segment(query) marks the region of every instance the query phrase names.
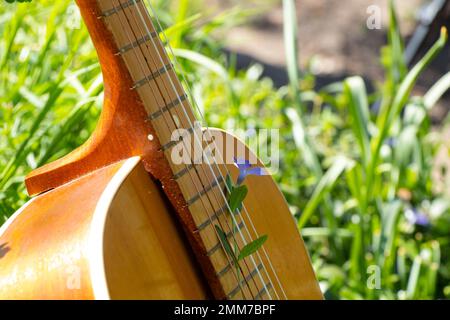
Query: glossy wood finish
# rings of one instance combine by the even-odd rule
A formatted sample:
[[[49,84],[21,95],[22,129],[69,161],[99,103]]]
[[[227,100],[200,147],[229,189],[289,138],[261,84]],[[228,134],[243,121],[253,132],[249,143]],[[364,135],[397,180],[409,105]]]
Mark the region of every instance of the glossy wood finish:
[[[89,274],[89,263],[87,255],[89,231],[92,218],[99,200],[111,177],[115,175],[120,168],[121,164],[117,164],[99,171],[97,171],[34,199],[20,211],[9,220],[0,233],[0,246],[2,250],[0,257],[0,299],[94,299]]]
[[[158,186],[151,180],[138,160],[134,158],[111,165],[35,198],[8,222],[0,232],[0,299],[167,299],[201,299],[210,297],[203,278],[175,218]],[[253,224],[259,234],[270,234],[269,239],[264,247],[269,258],[262,257],[264,265],[273,265],[273,270],[268,268],[274,287],[272,294],[285,292],[288,299],[322,299],[321,295],[303,243],[282,195],[270,176],[248,178],[247,184],[250,190],[245,202]],[[227,164],[227,168],[236,177],[236,167]],[[233,138],[235,147],[243,146],[240,141]],[[210,229],[205,229],[212,239],[217,239]],[[244,217],[245,223],[250,224],[248,217]],[[222,131],[215,131],[222,135],[228,135]],[[276,280],[278,276],[281,287]]]
[[[34,199],[9,221],[0,231],[0,299],[154,299],[158,298],[189,299],[203,299],[209,296],[197,264],[192,257],[192,253],[166,205],[164,198],[156,186],[149,178],[138,158],[134,158],[104,168]]]
[[[154,174],[160,176],[167,174],[169,169],[164,167],[164,159],[162,153],[157,151],[160,146],[158,140],[150,141],[146,138],[151,134],[156,135],[147,120],[147,114],[137,92],[130,89],[133,83],[128,71],[121,58],[115,54],[118,50],[109,31],[106,27],[103,20],[97,18],[102,14],[95,0],[76,0],[98,54],[103,76],[105,89],[103,110],[95,132],[85,144],[60,160],[42,167],[30,173],[25,180],[28,192],[32,196],[55,188],[95,170],[124,159],[134,156],[142,156],[149,170]]]
[[[130,174],[121,186],[117,194],[112,201],[104,224],[103,241],[104,268],[110,299],[207,299],[209,290],[204,285],[203,276],[188,247],[188,243],[177,223],[175,213],[168,209],[164,194],[159,189],[149,178],[142,165],[138,165]]]
[[[199,236],[195,231],[196,227],[181,191],[173,177],[173,173],[162,151],[160,151],[161,145],[156,132],[148,120],[148,115],[137,91],[129,89],[133,87],[133,81],[121,56],[117,55],[118,49],[113,37],[104,20],[98,18],[103,14],[96,0],[76,0],[83,18],[88,29],[97,52],[102,69],[105,89],[104,105],[100,119],[95,131],[86,143],[62,159],[31,172],[26,178],[25,182],[30,195],[36,195],[58,187],[87,174],[121,160],[136,156],[140,156],[147,172],[160,182],[169,200],[176,209],[192,247],[217,298],[224,298],[225,294],[215,274],[214,268],[206,255],[206,249]],[[104,3],[113,3],[112,0],[100,0]],[[153,139],[149,140],[150,135]]]
[[[264,247],[267,257],[262,249],[260,252],[261,260],[269,274],[273,289],[271,293],[274,299],[291,299],[321,300],[323,297],[314,274],[306,248],[283,195],[271,176],[248,176],[245,183],[250,191],[244,201],[248,215],[244,212],[238,222],[244,221],[253,240],[262,235],[268,235],[268,239]],[[257,159],[256,155],[241,141],[237,138],[222,130],[210,128],[212,136],[216,136],[217,145],[224,159],[225,165],[220,165],[221,170],[224,174],[230,171],[235,181],[239,173],[234,164],[233,155],[239,154],[239,149],[250,159]],[[256,166],[265,167],[259,159]],[[221,141],[232,143],[220,143],[217,137],[222,136]],[[267,293],[261,299],[268,299]],[[234,148],[233,153],[228,149]]]
[[[200,269],[190,258],[179,229],[169,222],[164,229],[156,221],[167,221],[172,206],[215,298],[296,298],[320,299],[321,295],[304,246],[282,195],[270,177],[249,178],[250,193],[246,202],[250,216],[237,217],[247,235],[237,242],[240,247],[263,234],[268,234],[267,253],[269,257],[258,254],[243,260],[245,278],[262,264],[264,273],[250,279],[243,290],[233,295],[238,282],[229,271],[219,276],[218,272],[227,266],[227,257],[222,249],[206,254],[219,244],[213,223],[203,230],[197,229],[205,217],[205,211],[198,206],[211,206],[212,212],[225,202],[210,200],[222,196],[219,189],[206,193],[199,202],[188,206],[187,199],[212,182],[207,166],[202,165],[187,175],[184,183],[174,180],[174,173],[178,172],[169,161],[170,150],[164,154],[160,149],[161,128],[152,126],[147,116],[161,107],[161,99],[151,100],[147,94],[160,89],[158,84],[143,93],[130,89],[138,78],[135,74],[137,69],[127,68],[122,58],[118,54],[117,37],[113,38],[111,31],[114,26],[99,18],[105,8],[126,2],[119,0],[101,0],[102,8],[98,6],[96,0],[77,0],[99,56],[105,83],[105,104],[98,127],[91,138],[81,147],[62,159],[32,172],[25,180],[30,195],[41,194],[43,210],[38,210],[37,216],[44,216],[45,212],[52,212],[47,203],[55,202],[72,207],[74,203],[48,199],[61,196],[57,193],[78,181],[83,181],[93,173],[105,172],[109,168],[118,166],[123,170],[124,163],[117,165],[119,161],[139,155],[146,172],[158,183],[170,202],[164,202],[155,195],[147,204],[141,194],[156,189],[155,185],[150,182],[146,173],[133,174],[130,183],[126,182],[117,197],[113,200],[118,188],[117,175],[104,175],[106,185],[101,185],[102,195],[92,201],[97,201],[95,213],[90,206],[80,208],[86,216],[92,219],[90,229],[104,230],[106,248],[98,247],[104,240],[90,234],[88,241],[80,235],[80,243],[88,242],[90,246],[97,246],[97,254],[89,254],[89,275],[95,280],[90,297],[103,298],[115,297],[160,298],[169,297],[169,288],[177,287],[172,297],[203,297],[207,295],[202,278],[195,272]],[[171,248],[163,245],[170,237],[174,237],[178,250],[186,254],[179,265],[185,268],[191,266],[192,273],[187,282],[178,277],[181,269],[174,268],[166,272],[158,267],[176,264],[173,259]],[[157,264],[150,260],[143,264],[135,264],[144,260],[143,251],[155,251]],[[129,232],[138,225],[153,236],[153,241],[138,236],[139,232]],[[236,174],[232,159],[228,159],[227,164],[218,166],[225,173],[225,166]],[[76,187],[78,193],[86,192],[88,198],[93,187],[87,182],[84,191]],[[247,154],[252,154],[243,144],[233,138],[233,146],[243,148]],[[136,276],[129,281],[121,282],[121,273]],[[151,296],[148,291],[150,283],[157,285]],[[225,215],[216,220],[226,224],[228,219]],[[156,278],[148,278],[149,268]],[[33,227],[39,232],[40,228],[37,221]],[[165,289],[156,284],[161,282],[166,283]],[[219,135],[230,136],[220,131],[213,131]],[[68,208],[69,215],[74,215],[73,208]],[[21,227],[21,223],[10,227],[14,229]],[[135,221],[135,225],[129,225],[126,221]],[[6,271],[6,277],[11,275],[11,269]],[[187,292],[186,287],[193,287],[192,292]],[[269,283],[271,287],[260,293]],[[136,14],[132,12],[130,17],[136,18]],[[129,270],[141,270],[133,274]],[[176,108],[178,116],[182,111]],[[82,200],[84,194],[77,194]],[[162,80],[167,88],[167,80]],[[179,117],[183,125],[185,119]],[[102,280],[104,285],[96,285]],[[70,193],[75,192],[69,187]]]

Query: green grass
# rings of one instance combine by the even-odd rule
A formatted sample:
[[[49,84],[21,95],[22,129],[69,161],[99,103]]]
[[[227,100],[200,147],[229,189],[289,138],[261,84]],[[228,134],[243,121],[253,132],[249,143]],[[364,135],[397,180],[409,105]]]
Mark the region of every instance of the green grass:
[[[450,297],[450,198],[436,187],[434,162],[442,141],[439,135],[440,129],[432,129],[428,113],[450,86],[450,77],[447,73],[422,97],[410,96],[417,79],[446,43],[445,33],[416,66],[409,71],[403,60],[403,47],[393,3],[390,7],[390,24],[387,44],[381,51],[380,59],[385,70],[385,80],[377,85],[375,92],[369,94],[361,77],[355,76],[316,91],[313,77],[308,70],[300,70],[297,64],[297,34],[293,0],[284,0],[286,54],[290,85],[277,89],[269,78],[261,78],[262,68],[258,64],[240,72],[226,61],[219,38],[232,24],[245,23],[259,10],[236,8],[211,16],[203,10],[203,0],[181,0],[177,1],[157,1],[157,10],[193,91],[209,125],[228,129],[241,128],[280,128],[281,167],[275,176],[287,199],[308,246],[315,269],[326,297],[332,299],[430,299]],[[64,155],[85,141],[95,126],[102,103],[102,81],[96,55],[83,24],[79,29],[72,2],[43,0],[25,4],[0,3],[0,224],[4,221],[28,199],[22,181],[29,171]],[[373,280],[371,270],[379,270],[381,289],[370,289],[366,284]],[[413,222],[415,216],[426,220],[427,226]],[[374,111],[373,105],[379,105],[378,112]]]

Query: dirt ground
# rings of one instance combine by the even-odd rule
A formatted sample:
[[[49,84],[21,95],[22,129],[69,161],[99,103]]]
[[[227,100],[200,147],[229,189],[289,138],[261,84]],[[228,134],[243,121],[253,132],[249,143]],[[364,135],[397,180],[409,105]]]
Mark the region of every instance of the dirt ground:
[[[313,57],[315,61],[312,66],[317,74],[363,74],[371,78],[381,78],[380,66],[378,59],[379,49],[385,42],[385,32],[388,21],[388,13],[385,0],[297,0],[299,28],[299,48],[301,65],[305,66]],[[266,15],[259,18],[252,27],[242,27],[236,28],[229,33],[227,42],[230,49],[251,55],[260,60],[269,64],[284,65],[285,61],[282,24],[283,20],[281,7],[277,6]],[[421,0],[409,0],[407,1],[397,1],[404,34],[410,34],[414,26],[414,15]],[[375,5],[381,8],[382,30],[370,30],[365,26],[369,15],[367,11],[370,5]]]
[[[387,5],[389,0],[297,0],[299,28],[299,60],[302,67],[310,66],[318,79],[318,86],[355,74],[363,76],[369,83],[375,84],[383,79],[383,74],[379,58],[380,49],[386,43],[386,28],[389,20]],[[285,72],[285,55],[283,41],[283,15],[280,1],[264,0],[210,0],[220,7],[227,7],[238,4],[245,7],[255,7],[266,5],[270,2],[276,3],[267,14],[260,15],[250,26],[236,27],[230,30],[226,35],[226,41],[227,47],[231,52],[240,54],[240,64],[244,67],[253,62],[257,61],[265,65],[266,75],[272,77],[277,85],[284,85],[287,80]],[[409,38],[415,29],[416,23],[416,17],[421,6],[427,0],[397,0],[396,5],[402,32],[405,38]],[[416,90],[418,94],[425,92],[444,72],[450,70],[449,52],[447,51],[424,75],[420,80]],[[374,5],[381,9],[381,30],[371,30],[367,29],[368,8]],[[432,116],[437,121],[443,120],[449,109],[450,99],[448,98],[433,111]]]
[[[386,32],[389,17],[387,8],[388,0],[297,0],[299,31],[299,59],[302,69],[309,65],[316,76],[318,87],[351,75],[362,75],[371,86],[384,79],[379,56],[381,47],[386,43]],[[219,7],[227,7],[238,4],[249,7],[256,7],[274,2],[275,4],[266,14],[258,16],[252,24],[231,29],[225,36],[227,50],[238,54],[238,66],[245,67],[255,62],[263,63],[265,70],[265,76],[271,77],[277,86],[288,83],[285,68],[285,55],[283,41],[283,14],[280,1],[274,0],[211,0]],[[401,31],[407,43],[416,27],[419,9],[427,0],[397,0],[396,4]],[[415,89],[415,94],[422,94],[436,82],[442,75],[450,70],[450,45],[427,70],[420,79]],[[450,172],[450,129],[444,131],[440,136],[447,146],[442,147],[436,160],[435,180],[437,190],[443,188],[450,183],[450,174],[442,176],[440,167],[447,167]],[[450,95],[448,94],[430,113],[436,126],[434,130],[439,130],[450,109]],[[381,7],[381,30],[371,30],[367,29],[368,9],[372,4]]]

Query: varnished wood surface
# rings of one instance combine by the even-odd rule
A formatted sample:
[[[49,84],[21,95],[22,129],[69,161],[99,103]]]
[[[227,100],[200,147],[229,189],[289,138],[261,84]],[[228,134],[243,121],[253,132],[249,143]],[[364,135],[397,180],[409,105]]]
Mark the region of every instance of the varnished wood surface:
[[[198,265],[194,260],[181,229],[177,227],[175,214],[168,209],[163,194],[149,178],[142,165],[138,165],[124,182],[111,204],[104,227],[104,264],[110,299],[205,299],[209,296]]]
[[[120,163],[93,173],[34,199],[17,215],[12,217],[2,229],[6,229],[0,235],[1,254],[0,259],[0,299],[94,299],[89,273],[89,262],[87,257],[88,239],[91,220],[100,197],[105,187],[120,167]]]
[[[201,233],[197,229],[199,219],[205,218],[200,214],[202,210],[187,205],[186,200],[210,181],[207,172],[203,170],[196,178],[189,174],[191,182],[177,183],[173,177],[175,172],[160,149],[161,144],[158,138],[162,128],[153,127],[147,118],[153,108],[160,108],[161,99],[151,100],[148,95],[130,89],[135,81],[129,72],[122,58],[116,54],[118,49],[105,19],[98,19],[103,10],[97,6],[97,0],[77,0],[83,17],[98,53],[103,73],[105,85],[105,102],[100,121],[92,137],[81,147],[62,159],[32,172],[25,180],[30,195],[39,194],[55,188],[37,199],[47,199],[47,195],[58,191],[77,179],[82,180],[92,172],[101,172],[110,166],[116,166],[116,162],[135,156],[141,157],[145,170],[150,173],[153,179],[158,180],[171,204],[175,209],[179,221],[185,233],[215,297],[221,299],[227,297],[236,284],[232,279],[232,275],[227,274],[220,280],[216,273],[227,262],[223,251],[207,257],[207,251],[218,244],[213,225]],[[302,241],[293,222],[284,199],[270,177],[263,177],[254,182],[249,178],[250,194],[246,202],[250,217],[242,217],[241,222],[254,223],[257,233],[251,228],[244,229],[249,233],[248,242],[261,234],[270,234],[270,239],[266,246],[270,259],[258,255],[253,261],[245,260],[246,272],[250,272],[261,263],[273,266],[276,272],[270,271],[264,276],[252,280],[245,290],[232,298],[249,298],[259,296],[258,291],[270,279],[274,282],[272,287],[263,298],[286,291],[288,298],[320,298],[321,296]],[[109,216],[109,240],[127,236],[128,241],[134,237],[122,234],[127,231],[113,226],[120,225]],[[123,269],[133,268],[133,258],[139,255],[131,250],[127,251],[124,246],[118,255],[130,253],[130,260],[124,259]],[[143,212],[149,209],[132,202],[142,224],[151,230],[149,221],[144,219]],[[210,197],[217,196],[214,191],[199,202],[204,206],[209,202],[212,209],[216,209],[220,202],[213,203]],[[107,274],[114,279],[118,279],[119,269],[108,269]],[[120,210],[111,209],[118,221],[125,219]],[[117,0],[105,0],[100,3],[112,5],[124,2]],[[124,292],[123,286],[114,281],[110,281]],[[235,172],[230,160],[228,169]],[[241,248],[247,241],[239,239]],[[155,297],[163,297],[165,294],[155,293]],[[118,207],[124,201],[117,200]],[[273,280],[279,278],[281,285]],[[285,290],[284,285],[293,287]],[[139,285],[134,291],[140,292]],[[179,117],[183,125],[185,119]],[[91,212],[94,218],[99,216]],[[122,248],[116,243],[117,249]],[[177,108],[177,115],[181,111]]]
[[[251,234],[253,240],[262,235],[268,235],[268,239],[264,246],[267,253],[268,258],[259,250],[262,261],[270,275],[274,288],[271,292],[275,299],[275,290],[282,300],[286,298],[282,295],[284,290],[287,299],[319,300],[323,298],[310,261],[308,253],[283,195],[271,176],[248,176],[245,183],[250,191],[244,201],[248,214],[247,216],[244,211],[241,215]],[[239,173],[234,164],[233,155],[237,155],[239,149],[251,159],[257,159],[255,154],[237,138],[222,130],[210,129],[213,136],[223,136],[222,141],[234,141],[230,145],[217,145],[222,148],[221,152],[227,165],[220,166],[223,173],[230,172],[235,182]],[[227,150],[231,145],[235,148],[234,153]],[[264,167],[264,165],[258,160],[257,166]],[[276,282],[277,277],[280,281],[281,286]],[[252,224],[256,230],[257,234],[253,231]],[[267,294],[263,299],[268,299]]]
[[[98,125],[95,131],[88,141],[79,148],[60,160],[44,166],[30,173],[25,180],[28,192],[32,196],[50,190],[95,170],[124,159],[134,156],[144,156],[149,159],[145,161],[148,167],[159,162],[158,169],[151,170],[155,172],[163,172],[163,155],[157,150],[160,146],[157,139],[150,141],[146,138],[151,134],[157,136],[147,121],[147,114],[136,91],[130,90],[133,82],[121,57],[115,54],[118,50],[109,31],[102,20],[97,18],[102,14],[95,0],[77,0],[83,19],[89,31],[92,40],[97,51],[102,71],[105,91],[104,96],[104,104]]]
[[[165,201],[157,187],[151,180],[137,159],[131,159],[126,162],[119,162],[36,198],[8,223],[0,234],[0,299],[170,299],[206,299],[209,294],[198,271],[198,265],[192,258],[192,253],[173,218],[173,214],[166,208]],[[115,199],[104,207],[101,202],[105,199]],[[106,274],[106,279],[101,277],[101,273]]]
[[[96,298],[145,299],[202,299],[210,296],[191,252],[174,219],[174,213],[167,209],[167,203],[161,191],[151,180],[141,165],[131,158],[132,164],[123,172],[126,162],[119,162],[52,191],[35,198],[19,215],[14,218],[0,235],[1,256],[0,261],[0,299],[92,299]],[[267,268],[274,285],[273,294],[284,291],[288,299],[321,299],[321,295],[303,243],[282,195],[270,176],[248,178],[247,183],[250,191],[244,203],[258,234],[269,234],[269,239],[264,247],[269,258],[262,258],[264,264],[273,268]],[[80,288],[71,288],[68,284],[72,283],[78,271],[80,278]],[[228,165],[228,169],[236,176],[236,167]],[[210,239],[217,239],[210,229]],[[122,180],[113,179],[119,175],[123,176]],[[103,273],[105,278],[94,276]],[[95,292],[107,292],[96,296]],[[249,224],[248,216],[243,219]],[[106,198],[109,202],[100,204]],[[242,143],[236,139],[236,145]]]
[[[117,55],[118,49],[113,37],[104,20],[98,18],[103,14],[96,0],[76,0],[82,16],[98,54],[102,70],[105,90],[103,110],[98,124],[94,133],[86,143],[65,157],[31,172],[25,181],[29,195],[36,195],[55,188],[87,174],[121,160],[136,156],[140,156],[147,171],[156,179],[160,181],[169,200],[176,209],[184,229],[212,289],[217,299],[226,297],[216,275],[210,260],[205,257],[206,250],[198,234],[194,233],[196,227],[181,191],[173,177],[173,173],[161,149],[161,144],[154,129],[148,120],[148,116],[138,92],[130,89],[133,85],[133,81],[121,56]],[[117,2],[110,0],[101,0],[102,4]]]

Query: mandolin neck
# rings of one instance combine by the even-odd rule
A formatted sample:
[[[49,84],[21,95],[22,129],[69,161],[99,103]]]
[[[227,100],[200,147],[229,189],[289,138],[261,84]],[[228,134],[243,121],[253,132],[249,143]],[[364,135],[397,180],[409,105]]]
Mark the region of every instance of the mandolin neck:
[[[189,233],[199,237],[202,248],[196,251],[200,259],[207,259],[213,270],[203,272],[209,277],[212,290],[217,298],[242,299],[264,299],[277,297],[276,287],[273,283],[261,256],[256,255],[238,262],[233,259],[230,254],[223,250],[223,244],[219,238],[217,228],[221,228],[224,237],[237,248],[242,248],[258,237],[255,232],[248,228],[242,216],[234,216],[227,199],[226,179],[228,167],[216,165],[228,154],[232,156],[234,149],[234,140],[229,139],[230,145],[227,153],[223,148],[223,135],[218,131],[214,137],[210,132],[203,134],[196,121],[196,117],[162,42],[150,13],[143,0],[115,0],[113,1],[98,1],[102,19],[112,35],[117,49],[116,55],[122,58],[132,80],[132,84],[129,90],[137,92],[147,113],[147,119],[155,131],[163,152],[172,172],[170,179],[176,182],[183,197],[182,206],[190,211],[179,215],[184,225],[193,224]],[[208,162],[204,159],[208,154]],[[226,163],[234,163],[228,159]],[[241,156],[245,157],[245,150]]]
[[[35,170],[26,177],[26,186],[30,195],[36,195],[60,187],[122,160],[137,156],[141,158],[146,170],[161,186],[177,215],[214,297],[221,299],[270,299],[287,297],[267,255],[257,253],[239,260],[226,249],[226,243],[237,251],[250,245],[260,237],[257,231],[258,223],[253,224],[252,218],[258,210],[244,210],[245,215],[236,213],[228,203],[230,179],[236,179],[239,173],[233,163],[234,154],[243,159],[250,159],[250,150],[236,139],[220,131],[198,134],[195,115],[181,83],[177,77],[171,62],[143,0],[76,0],[98,54],[103,75],[105,89],[103,110],[95,131],[89,140],[79,148],[61,159]],[[273,213],[284,207],[290,230],[299,244],[298,234],[283,198],[280,194],[278,204],[264,205],[261,210],[271,211],[261,221],[260,226],[276,226],[276,222],[267,223],[273,219]],[[194,150],[200,145],[200,160],[196,149],[187,160],[195,163],[177,162],[171,157],[178,154],[179,147],[189,145],[186,133],[195,140]],[[276,233],[264,228],[262,234],[268,234],[272,248],[293,246],[291,241],[276,241]],[[301,258],[297,264],[286,263],[293,270],[310,269],[308,258],[299,246]],[[253,197],[258,204],[260,196],[267,194],[265,184],[258,181]],[[214,153],[215,158],[212,163],[203,159],[204,155]],[[183,135],[177,138],[172,135],[181,129]],[[273,184],[271,177],[259,177],[269,183]],[[314,276],[308,270],[308,277],[315,284]],[[275,258],[288,259],[280,254],[275,254]],[[280,234],[289,228],[279,227]],[[295,288],[305,287],[297,282]],[[274,184],[275,193],[280,193]]]
[[[170,58],[160,38],[155,21],[151,15],[151,8],[148,8],[142,0],[97,0],[105,23],[111,32],[117,49],[117,55],[122,57],[133,83],[130,89],[138,92],[152,125],[155,129],[163,148],[171,143],[173,131],[181,129],[191,130],[196,122],[196,117],[187,96],[186,92],[177,76]]]

